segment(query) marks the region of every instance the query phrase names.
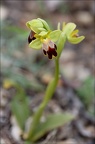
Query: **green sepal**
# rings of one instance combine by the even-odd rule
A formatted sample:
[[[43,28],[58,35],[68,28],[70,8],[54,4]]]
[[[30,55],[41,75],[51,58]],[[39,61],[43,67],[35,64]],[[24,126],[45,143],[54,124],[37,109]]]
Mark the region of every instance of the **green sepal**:
[[[42,32],[42,31],[46,31],[46,29],[44,28],[38,28],[38,30]]]
[[[69,42],[73,44],[77,44],[81,42],[85,37],[83,36],[79,36],[81,37],[78,37],[74,38],[76,37],[72,38],[74,37],[69,37],[67,38]]]
[[[33,40],[29,45],[30,48],[37,49],[41,49],[42,45],[42,43],[38,37],[37,39]]]
[[[26,25],[26,26],[36,33],[39,33],[41,31],[37,28],[43,28],[43,24],[40,20],[34,19],[32,20],[27,22]]]
[[[63,27],[62,31],[66,34],[67,37],[71,34],[76,27],[76,24],[72,23],[69,23],[64,26]]]
[[[45,29],[48,31],[50,30],[50,28],[46,21],[40,18],[37,19],[40,20],[43,24]]]
[[[48,36],[48,37],[51,41],[56,42],[58,40],[61,33],[61,31],[59,30],[54,30],[56,31],[52,31]]]

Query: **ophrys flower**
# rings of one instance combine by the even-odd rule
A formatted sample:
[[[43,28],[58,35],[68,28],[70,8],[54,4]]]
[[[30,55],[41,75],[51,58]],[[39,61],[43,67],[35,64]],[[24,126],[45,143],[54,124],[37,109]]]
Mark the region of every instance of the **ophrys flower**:
[[[36,49],[40,49],[42,48],[44,54],[49,56],[47,57],[50,59],[52,59],[53,55],[55,58],[57,55],[57,47],[55,42],[57,41],[61,32],[60,30],[56,30],[54,31],[50,30],[50,29],[47,23],[43,20],[38,18],[39,19],[35,19],[26,23],[27,27],[31,29],[31,31],[28,38],[29,46],[30,47]]]

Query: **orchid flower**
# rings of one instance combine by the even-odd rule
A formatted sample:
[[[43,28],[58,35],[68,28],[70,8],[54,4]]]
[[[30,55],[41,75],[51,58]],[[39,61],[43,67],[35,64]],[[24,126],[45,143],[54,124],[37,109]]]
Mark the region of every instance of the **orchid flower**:
[[[31,29],[28,39],[29,45],[30,48],[39,49],[43,48],[42,49],[44,54],[49,56],[47,57],[50,59],[52,59],[53,55],[55,58],[57,55],[57,47],[55,43],[58,39],[61,32],[60,30],[51,31],[47,23],[43,20],[39,18],[37,19],[35,19],[31,21],[29,21],[26,23],[27,27]]]

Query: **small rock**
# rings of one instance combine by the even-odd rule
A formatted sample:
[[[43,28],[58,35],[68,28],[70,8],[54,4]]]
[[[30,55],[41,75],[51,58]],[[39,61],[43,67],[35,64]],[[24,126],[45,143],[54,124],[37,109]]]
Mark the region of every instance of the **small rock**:
[[[95,138],[95,127],[93,126],[89,126],[85,128],[88,132],[89,130],[89,134],[90,133],[92,138]]]
[[[75,57],[75,52],[71,50],[67,49],[64,49],[63,53],[61,55],[61,61],[63,62],[73,60]]]
[[[53,1],[55,0],[51,1],[53,0],[49,1],[45,0],[45,4],[48,9],[48,10],[52,12],[56,10],[57,8],[63,1],[56,1],[58,0]]]
[[[8,15],[8,9],[6,7],[2,6],[0,6],[0,10],[1,14],[0,17],[1,15],[0,19],[1,17],[1,21],[6,19]]]
[[[2,138],[0,138],[0,144],[6,144],[6,141]]]
[[[83,136],[87,138],[95,138],[95,129],[94,125],[90,126],[92,125],[86,126],[85,127],[85,123],[83,121],[79,120],[77,122],[76,120],[75,126],[76,124],[76,128],[77,128],[79,133]]]
[[[64,64],[63,68],[61,68],[61,73],[62,71],[63,75],[65,75],[67,78],[73,80],[71,79],[76,79],[82,81],[86,79],[90,74],[90,70],[87,68],[86,68],[81,64],[76,64],[72,62],[68,62],[70,63]]]
[[[79,66],[76,66],[76,72],[77,76],[76,76],[78,80],[82,81],[85,80],[89,75],[90,77],[90,73],[89,69],[86,68],[81,65],[77,65]]]
[[[76,68],[76,65],[72,62],[65,64],[61,67],[61,71],[63,74],[65,76],[69,79],[74,79],[76,74],[76,70],[75,72]]]
[[[89,26],[91,24],[92,26],[93,21],[93,17],[89,12],[81,11],[77,13],[75,17],[76,17],[77,22],[78,22],[86,26]]]
[[[48,73],[47,73],[43,75],[42,78],[42,82],[45,82],[43,83],[48,84],[52,79],[52,75]]]
[[[62,111],[61,107],[60,107],[56,101],[50,101],[48,104],[48,108],[54,113],[61,113]]]
[[[20,141],[21,130],[18,125],[16,121],[15,117],[12,116],[11,119],[12,126],[11,130],[11,134],[15,140]]]

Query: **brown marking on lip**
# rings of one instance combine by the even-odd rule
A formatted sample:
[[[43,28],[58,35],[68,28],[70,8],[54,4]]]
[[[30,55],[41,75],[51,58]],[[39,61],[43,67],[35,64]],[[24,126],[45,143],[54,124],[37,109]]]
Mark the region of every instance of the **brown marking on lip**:
[[[49,47],[47,52],[49,60],[50,59],[52,59],[52,56],[55,56],[56,58],[57,54],[56,50],[57,48],[55,44],[54,45],[55,48],[53,48]]]

